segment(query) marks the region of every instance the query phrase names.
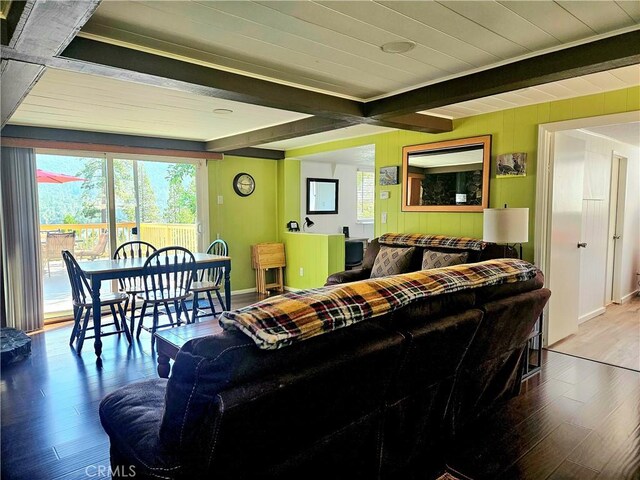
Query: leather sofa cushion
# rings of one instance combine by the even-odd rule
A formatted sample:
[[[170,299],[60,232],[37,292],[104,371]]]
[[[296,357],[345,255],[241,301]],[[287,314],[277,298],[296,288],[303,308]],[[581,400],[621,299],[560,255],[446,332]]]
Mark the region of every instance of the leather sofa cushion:
[[[439,268],[466,263],[468,256],[469,256],[467,252],[440,252],[427,249],[423,250],[422,267],[423,270],[437,268]]]
[[[164,411],[164,402],[167,383],[167,379],[151,379],[127,385],[107,395],[102,401],[99,408],[101,423],[110,437],[112,446],[116,445],[121,457],[127,460],[127,464],[122,471],[129,472],[129,465],[133,462],[137,476],[143,477],[173,478],[179,474],[181,468],[173,451],[163,449],[159,439],[159,433]]]
[[[404,273],[410,271],[409,266],[415,250],[413,247],[406,248],[390,247],[382,245],[373,265],[371,273],[371,278],[376,278]]]

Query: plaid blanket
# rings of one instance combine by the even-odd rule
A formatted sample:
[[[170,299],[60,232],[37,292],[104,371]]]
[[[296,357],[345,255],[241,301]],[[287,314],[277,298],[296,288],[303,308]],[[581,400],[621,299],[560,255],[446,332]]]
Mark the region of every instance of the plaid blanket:
[[[366,319],[387,314],[423,298],[455,292],[460,290],[527,280],[536,276],[537,268],[525,261],[514,259],[501,259],[409,273],[366,280],[340,285],[286,293],[231,312],[223,312],[219,322],[224,329],[238,329],[247,335],[262,349],[278,349],[321,334],[351,325]]]
[[[399,246],[434,247],[458,249],[476,250],[479,251],[485,249],[486,243],[478,239],[466,237],[450,237],[442,235],[410,234],[387,233],[379,237],[379,243],[384,245]]]

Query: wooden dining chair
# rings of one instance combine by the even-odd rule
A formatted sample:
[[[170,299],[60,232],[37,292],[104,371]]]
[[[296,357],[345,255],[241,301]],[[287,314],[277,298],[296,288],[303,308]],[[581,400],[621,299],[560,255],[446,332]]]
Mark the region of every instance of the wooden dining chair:
[[[211,293],[215,292],[219,302],[223,311],[227,309],[222,298],[220,291],[222,282],[224,278],[225,268],[221,266],[213,268],[201,270],[192,285],[191,290],[194,296],[192,310],[192,322],[194,322],[200,317],[205,316],[197,314],[199,310],[205,310],[199,308],[199,295],[202,294],[206,295],[211,313],[215,317],[216,311],[213,299]],[[220,238],[211,243],[207,250],[208,254],[224,256],[228,256],[228,246],[226,242]]]
[[[149,243],[144,241],[140,241],[136,240],[127,242],[119,246],[116,250],[113,256],[114,260],[141,258],[147,258],[153,253],[157,251],[156,247]],[[126,293],[129,298],[124,310],[127,310],[130,302],[130,331],[134,333],[135,322],[136,300],[136,296],[144,291],[142,276],[119,279],[119,284],[120,290]]]
[[[95,336],[86,336],[87,329],[92,315],[92,290],[83,272],[71,252],[66,250],[61,252],[67,271],[71,285],[74,314],[74,323],[69,344],[73,345],[74,339],[76,343],[76,351],[80,355],[85,339],[95,338]],[[131,342],[131,334],[127,325],[123,305],[127,302],[128,296],[122,292],[101,294],[101,307],[109,306],[114,322],[101,324],[102,327],[114,325],[115,331],[103,334],[99,332],[99,336],[105,336],[124,333],[129,343]]]
[[[143,266],[142,275],[144,290],[136,295],[142,302],[142,307],[137,329],[137,339],[143,328],[151,333],[151,343],[153,348],[155,341],[154,333],[160,328],[182,324],[181,316],[183,312],[189,324],[188,310],[185,303],[191,296],[190,290],[193,278],[193,273],[196,266],[195,257],[188,249],[177,246],[172,246],[159,249],[148,257]],[[146,311],[151,306],[153,322],[151,327],[145,327],[144,322]],[[164,307],[164,312],[169,318],[169,324],[159,325],[160,307]],[[176,322],[174,322],[171,312],[172,305],[176,316]]]

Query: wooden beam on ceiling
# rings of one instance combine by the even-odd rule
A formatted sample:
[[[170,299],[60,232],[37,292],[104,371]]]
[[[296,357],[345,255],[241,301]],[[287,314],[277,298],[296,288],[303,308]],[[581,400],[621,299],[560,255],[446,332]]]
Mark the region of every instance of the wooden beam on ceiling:
[[[350,126],[353,122],[344,121],[319,117],[310,117],[300,120],[255,130],[248,132],[218,139],[207,142],[206,146],[207,150],[216,151],[224,151],[242,148],[314,134],[320,133]]]
[[[419,88],[406,92],[370,102],[365,105],[366,116],[381,119],[421,111],[547,83],[640,63],[640,29],[587,43],[518,61],[490,69]]]
[[[261,148],[242,148],[238,149],[226,151],[224,153],[225,156],[234,156],[256,158],[260,159],[275,160],[280,160],[285,158],[285,152],[281,150],[276,150]]]
[[[435,134],[453,131],[453,123],[451,119],[435,116],[416,113],[409,113],[402,115],[375,119],[371,117],[367,117],[367,124],[371,120],[371,124],[381,126],[399,129],[403,129]]]
[[[101,0],[90,0],[67,2],[29,0],[24,3],[20,17],[16,23],[11,37],[7,39],[9,47],[18,52],[26,52],[30,55],[48,58],[59,54],[69,43],[94,12]],[[44,65],[21,65],[16,62],[4,62],[0,78],[2,85],[1,114],[1,125],[3,127],[44,71]],[[12,6],[7,21],[8,27],[11,14]]]
[[[206,142],[193,141],[108,133],[41,127],[14,125],[7,125],[1,130],[0,135],[3,145],[29,148],[45,148],[71,150],[78,150],[170,156],[189,158],[203,158],[211,160],[223,159],[223,155],[229,155],[275,160],[284,159],[284,151],[271,149],[251,148],[229,149],[223,152],[214,152],[206,150]]]
[[[68,150],[79,150],[169,156],[186,158],[223,159],[222,153],[206,151],[204,142],[160,138],[86,131],[39,127],[12,125],[7,125],[1,130],[2,145],[30,148],[46,148]]]

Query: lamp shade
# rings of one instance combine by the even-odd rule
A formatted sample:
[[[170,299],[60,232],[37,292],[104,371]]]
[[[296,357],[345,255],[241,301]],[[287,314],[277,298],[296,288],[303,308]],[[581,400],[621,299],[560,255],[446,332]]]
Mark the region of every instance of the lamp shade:
[[[500,243],[524,243],[528,242],[529,208],[504,208],[502,209],[484,209],[483,228],[483,240],[487,242]]]

